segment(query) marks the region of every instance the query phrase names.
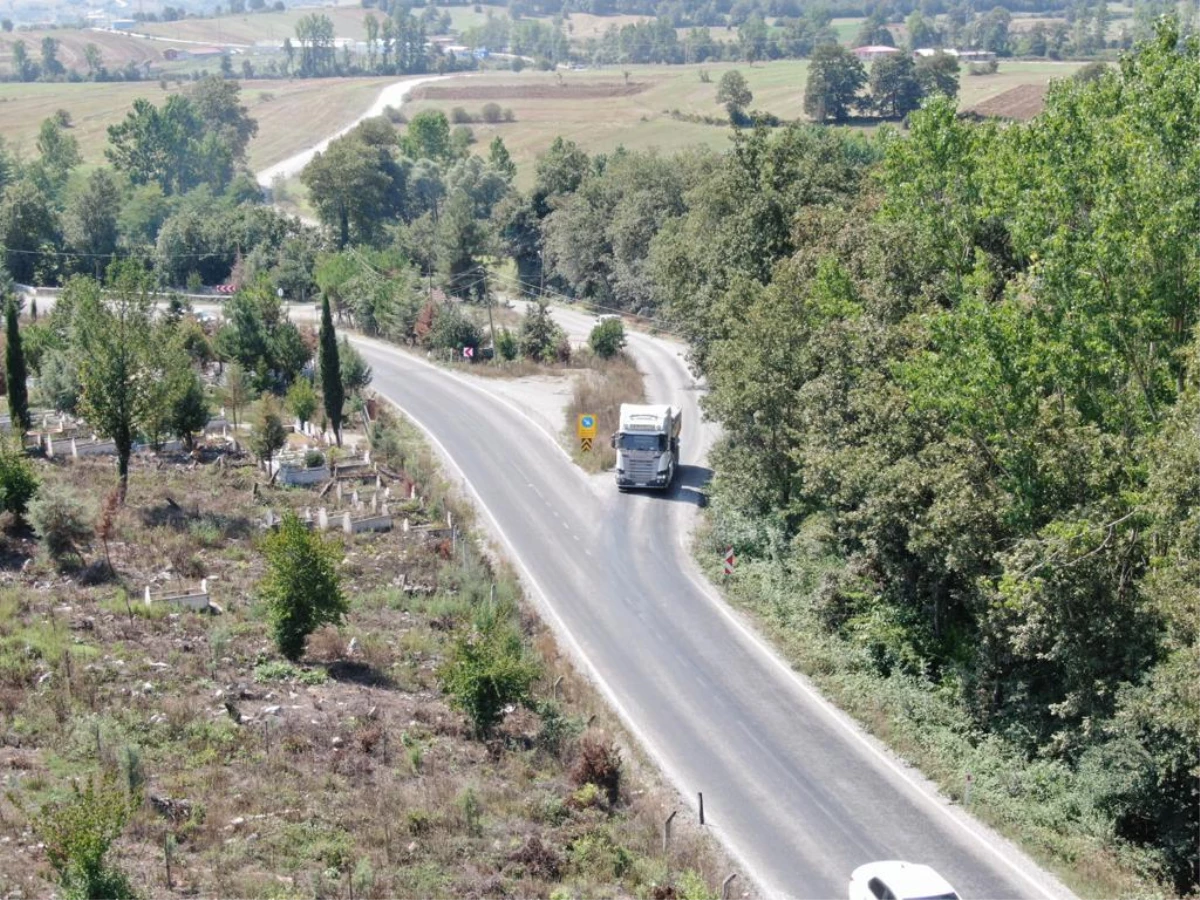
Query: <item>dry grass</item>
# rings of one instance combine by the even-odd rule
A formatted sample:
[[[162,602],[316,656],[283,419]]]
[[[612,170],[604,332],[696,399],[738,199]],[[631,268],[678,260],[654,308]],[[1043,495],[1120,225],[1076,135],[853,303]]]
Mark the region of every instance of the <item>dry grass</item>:
[[[256,170],[280,161],[347,125],[371,105],[381,88],[395,79],[348,78],[304,80],[258,80],[243,83],[242,99],[252,117],[258,121],[259,133],[249,146],[249,165]],[[103,164],[108,127],[124,119],[136,98],[145,98],[159,106],[181,89],[172,85],[165,91],[157,80],[129,83],[32,84],[0,83],[0,119],[4,121],[3,137],[29,157],[36,155],[36,139],[40,123],[60,109],[66,109],[73,122],[72,134],[77,138],[85,165]]]
[[[465,721],[440,693],[436,669],[495,585],[498,600],[522,603],[514,575],[469,541],[465,557],[392,534],[343,539],[341,572],[352,609],[343,628],[318,631],[300,665],[286,665],[276,656],[252,592],[263,568],[256,544],[262,504],[294,509],[315,503],[311,491],[262,488],[252,500],[255,469],[138,457],[110,551],[120,580],[88,586],[43,558],[30,534],[9,529],[0,567],[0,758],[7,790],[0,800],[0,879],[9,897],[41,897],[51,893],[49,866],[28,825],[28,811],[65,794],[71,779],[108,769],[127,779],[135,768],[143,774],[147,799],[113,853],[143,896],[546,896],[558,888],[573,896],[644,895],[691,870],[712,890],[727,867],[695,824],[678,821],[669,874],[657,825],[677,802],[529,610],[519,606],[518,622],[545,672],[534,693],[559,712],[519,710],[508,717],[487,744],[469,739]],[[458,504],[414,430],[398,421],[387,428],[387,463],[413,479],[427,518],[443,518],[447,508],[469,529],[471,511]],[[584,803],[571,776],[585,723],[592,720],[622,756],[621,791],[616,805]],[[205,573],[226,613],[213,617],[169,611],[129,615],[146,581],[182,578],[184,571]],[[98,501],[114,480],[111,460],[86,460],[73,464],[37,463],[42,478]],[[166,886],[162,847],[168,833],[176,838],[171,887]]]
[[[616,453],[609,444],[609,437],[619,427],[619,412],[621,403],[639,403],[644,401],[644,388],[641,374],[629,356],[622,353],[610,360],[601,360],[584,350],[577,355],[587,357],[592,367],[576,380],[574,394],[567,410],[566,437],[572,449],[573,459],[588,472],[608,471],[616,462]],[[583,452],[576,436],[576,424],[581,414],[595,415],[597,419],[597,435],[590,453]]]

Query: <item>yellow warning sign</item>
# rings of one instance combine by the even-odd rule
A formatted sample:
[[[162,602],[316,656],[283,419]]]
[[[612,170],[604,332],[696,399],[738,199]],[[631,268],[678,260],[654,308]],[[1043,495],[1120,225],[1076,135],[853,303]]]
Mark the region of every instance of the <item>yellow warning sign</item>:
[[[589,444],[589,450],[591,441],[595,438],[597,430],[597,424],[596,417],[591,414],[579,414],[577,422],[577,436],[582,440],[586,439]]]
[[[584,452],[591,452],[593,442],[591,437],[585,437],[581,439],[581,450]]]

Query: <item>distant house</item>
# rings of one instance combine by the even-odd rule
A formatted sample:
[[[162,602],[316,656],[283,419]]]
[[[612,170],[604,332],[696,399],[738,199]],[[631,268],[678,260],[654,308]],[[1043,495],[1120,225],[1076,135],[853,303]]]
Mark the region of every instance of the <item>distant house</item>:
[[[135,26],[135,21],[132,19],[115,19],[111,21],[110,26],[111,30],[116,31],[132,31]]]
[[[868,45],[853,49],[853,53],[862,61],[867,62],[880,58],[901,52],[896,48],[883,45]]]

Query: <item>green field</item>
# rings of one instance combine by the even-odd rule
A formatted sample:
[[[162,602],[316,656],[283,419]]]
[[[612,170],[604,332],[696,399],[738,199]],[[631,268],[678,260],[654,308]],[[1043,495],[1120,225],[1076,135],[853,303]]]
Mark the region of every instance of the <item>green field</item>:
[[[326,8],[298,8],[277,12],[254,13],[206,18],[190,18],[173,22],[145,23],[142,27],[145,33],[176,40],[220,44],[232,43],[249,45],[261,40],[281,41],[296,34],[295,24],[304,16],[314,14],[325,15],[333,21],[336,37],[365,39],[366,35],[363,20],[372,11],[378,19],[381,13],[356,5]]]
[[[437,83],[437,87],[512,86],[511,96],[495,101],[514,112],[515,122],[473,126],[479,151],[483,153],[494,135],[500,134],[518,166],[518,182],[527,188],[532,182],[534,161],[558,135],[574,140],[590,152],[610,152],[620,146],[632,149],[657,148],[666,153],[697,145],[718,149],[728,147],[730,129],[676,120],[668,114],[671,110],[700,115],[724,115],[715,100],[717,83],[724,72],[736,68],[743,73],[754,95],[753,107],[789,119],[800,118],[808,62],[789,60],[750,65],[727,63],[686,66],[653,66],[629,67],[630,81],[648,85],[645,90],[631,96],[590,98],[583,102],[565,90],[563,100],[522,97],[532,87],[562,83],[567,88],[573,85],[623,85],[622,70],[614,68],[558,73],[491,73],[457,78]],[[1071,74],[1080,64],[1004,62],[995,75],[961,77],[960,106],[965,109],[1022,84],[1041,83]],[[457,106],[478,114],[483,99],[418,100],[404,106],[408,115],[425,108],[436,108],[448,113]],[[709,83],[700,81],[700,70],[707,70]]]
[[[371,105],[380,89],[395,78],[358,78],[297,81],[256,81],[244,83],[242,97],[252,116],[259,121],[259,133],[249,147],[250,164],[255,170],[284,159],[346,125]],[[158,105],[177,88],[164,91],[156,81],[134,83],[26,84],[0,83],[0,117],[4,122],[4,138],[27,157],[36,155],[35,142],[40,123],[60,108],[71,114],[74,136],[78,139],[85,165],[101,164],[109,125],[122,121],[136,98],[143,97]]]

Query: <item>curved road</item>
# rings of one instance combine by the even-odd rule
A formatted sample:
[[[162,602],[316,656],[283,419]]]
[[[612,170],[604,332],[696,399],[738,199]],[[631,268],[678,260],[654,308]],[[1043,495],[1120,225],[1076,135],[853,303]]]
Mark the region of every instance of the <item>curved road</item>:
[[[643,334],[629,340],[646,377],[649,399],[684,406],[682,477],[668,495],[623,494],[576,468],[550,434],[483,385],[447,372],[385,344],[362,339],[355,341],[374,370],[374,388],[405,411],[431,437],[467,484],[492,531],[521,570],[548,620],[658,764],[691,802],[703,791],[707,823],[768,895],[819,898],[844,897],[850,872],[864,861],[902,859],[932,864],[966,897],[1067,897],[1065,889],[1005,843],[945,802],[817,696],[746,628],[697,575],[687,544],[711,429],[700,426],[697,392],[680,358],[684,348]],[[559,310],[559,320],[576,334],[591,318]]]

